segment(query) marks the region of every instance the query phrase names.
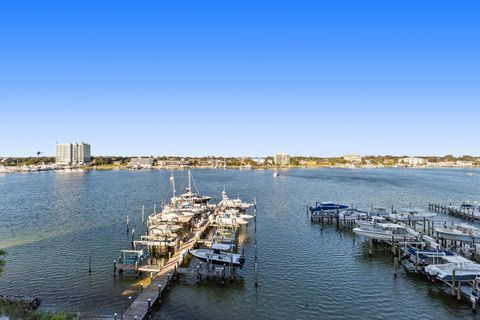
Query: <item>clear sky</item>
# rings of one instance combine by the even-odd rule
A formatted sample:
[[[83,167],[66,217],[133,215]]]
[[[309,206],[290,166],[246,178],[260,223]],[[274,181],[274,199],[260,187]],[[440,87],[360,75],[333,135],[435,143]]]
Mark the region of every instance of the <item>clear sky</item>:
[[[197,155],[263,156],[281,151],[296,155],[334,156],[348,153],[413,155],[480,154],[480,1],[474,1],[173,1],[20,1],[0,3],[0,155],[29,156],[38,151],[53,156],[56,142],[90,142],[93,155]]]

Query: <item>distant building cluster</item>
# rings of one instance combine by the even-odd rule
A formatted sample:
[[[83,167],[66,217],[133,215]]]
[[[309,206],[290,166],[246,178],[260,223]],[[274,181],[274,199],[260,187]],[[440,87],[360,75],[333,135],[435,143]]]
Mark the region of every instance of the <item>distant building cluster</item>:
[[[427,164],[427,160],[422,158],[414,157],[407,157],[403,158],[400,158],[398,161],[399,164],[403,164],[409,166],[418,166],[425,165]]]
[[[348,162],[357,163],[362,162],[362,157],[359,155],[354,154],[344,155],[343,159]]]
[[[72,143],[56,144],[56,164],[65,165],[70,165],[85,164],[91,161],[91,155],[90,144],[82,142],[80,143]]]
[[[275,165],[282,166],[286,166],[290,165],[290,155],[285,153],[277,153],[274,157],[274,161]]]
[[[149,168],[153,165],[154,159],[151,157],[133,157],[135,158],[131,158],[130,161],[129,165],[135,168]]]

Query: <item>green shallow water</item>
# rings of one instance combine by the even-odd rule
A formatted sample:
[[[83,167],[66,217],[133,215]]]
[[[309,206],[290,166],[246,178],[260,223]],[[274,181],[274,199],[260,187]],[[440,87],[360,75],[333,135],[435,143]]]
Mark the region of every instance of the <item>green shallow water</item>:
[[[223,287],[215,283],[196,285],[194,279],[182,278],[165,297],[163,307],[154,309],[153,319],[319,319],[346,319],[419,318],[436,319],[459,318],[473,318],[468,303],[458,303],[437,286],[430,285],[425,279],[400,273],[397,279],[393,279],[392,259],[386,249],[376,248],[373,258],[366,255],[367,245],[359,239],[354,242],[350,231],[338,232],[333,226],[324,228],[311,224],[306,214],[306,206],[318,200],[339,202],[364,207],[375,205],[389,207],[416,206],[425,207],[430,200],[444,203],[480,200],[480,171],[451,169],[419,170],[385,169],[381,170],[292,169],[273,179],[271,171],[197,170],[193,172],[201,193],[215,195],[217,201],[225,184],[229,196],[251,200],[255,195],[258,203],[257,233],[259,272],[259,288],[254,288],[253,265],[254,239],[252,226],[245,231],[243,244],[247,258],[246,266],[239,271],[240,281]],[[120,248],[128,248],[130,238],[126,232],[125,222],[127,214],[138,234],[141,229],[140,220],[141,205],[145,204],[147,213],[164,198],[170,198],[169,171],[94,171],[83,173],[66,173],[52,172],[0,175],[0,249],[7,251],[5,268],[0,277],[0,294],[25,294],[39,296],[43,302],[42,308],[50,310],[64,309],[79,311],[84,315],[120,313],[127,301],[127,295],[137,295],[139,281],[129,274],[113,279],[112,262],[119,254]],[[177,190],[181,190],[187,172],[176,172]],[[440,215],[435,219],[438,224],[452,221],[451,217]],[[92,274],[88,273],[88,256],[92,257]],[[466,172],[475,172],[475,176],[467,176]]]

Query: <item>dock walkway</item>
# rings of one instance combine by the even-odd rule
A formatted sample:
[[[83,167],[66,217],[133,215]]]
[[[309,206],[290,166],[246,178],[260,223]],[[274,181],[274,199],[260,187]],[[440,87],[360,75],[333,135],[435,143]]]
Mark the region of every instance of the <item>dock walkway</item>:
[[[183,253],[187,250],[192,249],[208,227],[210,226],[208,220],[205,225],[196,229],[193,233],[193,237],[186,242],[182,244],[172,257],[168,261],[162,269],[152,280],[150,284],[146,287],[129,307],[123,315],[122,319],[129,320],[134,320],[135,319],[140,320],[145,318],[149,312],[151,307],[160,300],[162,293],[166,288],[174,275],[183,257]]]

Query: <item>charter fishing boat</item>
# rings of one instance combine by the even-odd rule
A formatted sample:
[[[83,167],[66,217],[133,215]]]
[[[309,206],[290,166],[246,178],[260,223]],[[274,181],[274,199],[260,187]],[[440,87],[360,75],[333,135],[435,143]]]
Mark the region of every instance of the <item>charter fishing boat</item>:
[[[429,265],[425,267],[425,271],[427,275],[430,279],[435,280],[452,281],[453,275],[453,271],[455,271],[455,280],[460,281],[472,281],[476,279],[480,274],[480,265],[465,258],[455,255],[457,256],[448,256],[442,257],[442,260],[446,262],[442,264],[435,264]]]
[[[480,230],[475,227],[465,223],[460,224],[456,224],[452,226],[444,226],[443,228],[439,228],[435,229],[438,238],[442,238],[448,240],[454,241],[471,242],[475,242],[480,243]]]
[[[430,219],[438,215],[435,213],[430,212],[426,212],[422,209],[416,208],[404,208],[394,213],[389,214],[389,219],[395,222],[400,221],[404,222],[411,221],[421,221]]]
[[[386,241],[391,241],[393,237],[393,241],[412,241],[416,239],[414,235],[415,232],[411,229],[401,225],[392,223],[376,223],[370,226],[365,226],[354,228],[353,232],[359,236],[371,239]]]
[[[252,203],[248,203],[243,201],[238,197],[235,199],[230,199],[227,194],[225,190],[223,190],[221,194],[223,199],[219,202],[218,207],[222,210],[233,209],[241,211],[245,211],[254,205]]]
[[[315,207],[312,208],[312,207],[309,208],[311,213],[317,212],[334,211],[347,209],[348,207],[347,205],[337,204],[333,202],[316,202]]]
[[[231,245],[227,244],[214,243],[210,249],[200,249],[190,250],[190,253],[195,257],[201,261],[218,265],[227,265],[231,264],[235,267],[242,267],[245,261],[245,257],[241,254],[229,252],[231,249]]]
[[[247,225],[253,217],[252,215],[245,214],[241,214],[239,210],[231,209],[220,212],[215,215],[210,215],[210,222],[215,222],[217,225],[225,227],[235,228],[242,225]]]

